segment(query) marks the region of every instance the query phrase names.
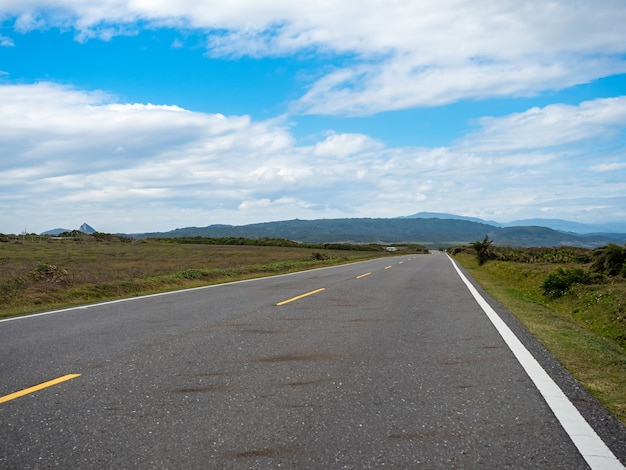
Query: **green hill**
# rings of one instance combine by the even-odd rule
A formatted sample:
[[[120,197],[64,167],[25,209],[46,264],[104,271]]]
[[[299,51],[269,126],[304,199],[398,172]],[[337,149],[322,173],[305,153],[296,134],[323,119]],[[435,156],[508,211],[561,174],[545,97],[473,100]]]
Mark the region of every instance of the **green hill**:
[[[626,235],[612,235],[611,238],[600,235],[580,235],[558,231],[543,227],[501,227],[469,220],[430,218],[346,218],[342,219],[293,220],[261,223],[237,226],[227,225],[212,225],[205,227],[193,227],[181,228],[166,232],[157,232],[132,235],[137,238],[162,237],[192,237],[197,236],[213,238],[235,237],[254,238],[282,238],[304,243],[378,243],[385,244],[418,243],[433,247],[456,245],[483,239],[486,234],[498,245],[517,246],[576,246],[593,248],[611,243],[626,243]]]

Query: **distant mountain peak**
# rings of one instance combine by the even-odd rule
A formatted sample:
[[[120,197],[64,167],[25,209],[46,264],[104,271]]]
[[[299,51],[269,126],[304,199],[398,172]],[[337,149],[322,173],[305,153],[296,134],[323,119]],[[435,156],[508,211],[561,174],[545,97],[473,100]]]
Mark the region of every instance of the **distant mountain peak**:
[[[80,226],[79,231],[86,234],[92,234],[96,232],[96,230],[92,227],[86,223],[84,223]]]

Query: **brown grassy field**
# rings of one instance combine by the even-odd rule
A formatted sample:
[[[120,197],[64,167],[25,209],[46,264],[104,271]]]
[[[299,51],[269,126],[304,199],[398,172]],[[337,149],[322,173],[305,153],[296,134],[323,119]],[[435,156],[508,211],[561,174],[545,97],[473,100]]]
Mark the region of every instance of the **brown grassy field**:
[[[217,245],[198,243],[178,243],[171,240],[132,240],[115,237],[96,238],[88,236],[59,239],[48,237],[27,236],[6,238],[0,244],[0,317],[33,312],[112,299],[193,287],[325,266],[387,255],[384,251],[336,250],[273,246]]]

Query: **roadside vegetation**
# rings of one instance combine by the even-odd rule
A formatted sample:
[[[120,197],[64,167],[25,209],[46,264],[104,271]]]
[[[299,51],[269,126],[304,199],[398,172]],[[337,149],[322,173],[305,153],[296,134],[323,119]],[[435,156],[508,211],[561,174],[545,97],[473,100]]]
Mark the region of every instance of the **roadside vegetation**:
[[[544,248],[511,248],[494,246],[486,239],[468,246],[453,249],[448,252],[463,265],[488,293],[515,314],[525,325],[570,372],[623,423],[626,424],[626,248],[616,245],[609,245],[594,250],[574,247]]]
[[[76,231],[63,233],[58,237],[31,235],[0,235],[0,317],[22,314],[102,301],[297,271],[384,256],[421,252],[424,248],[418,245],[398,246],[398,251],[389,254],[381,245],[299,244],[288,240],[231,238],[215,239],[192,237],[140,240],[103,233],[88,235]]]

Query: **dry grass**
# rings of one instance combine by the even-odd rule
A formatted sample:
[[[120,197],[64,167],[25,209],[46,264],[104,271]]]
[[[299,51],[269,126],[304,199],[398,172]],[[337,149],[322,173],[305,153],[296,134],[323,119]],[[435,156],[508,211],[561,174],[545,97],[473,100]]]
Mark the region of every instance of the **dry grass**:
[[[384,252],[331,250],[323,250],[323,259],[315,259],[310,248],[263,246],[232,246],[201,244],[182,244],[156,240],[140,241],[124,241],[117,239],[98,241],[89,237],[74,239],[54,239],[42,237],[9,240],[0,244],[0,317],[113,299],[186,288],[307,269],[374,257],[384,256]]]

